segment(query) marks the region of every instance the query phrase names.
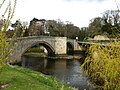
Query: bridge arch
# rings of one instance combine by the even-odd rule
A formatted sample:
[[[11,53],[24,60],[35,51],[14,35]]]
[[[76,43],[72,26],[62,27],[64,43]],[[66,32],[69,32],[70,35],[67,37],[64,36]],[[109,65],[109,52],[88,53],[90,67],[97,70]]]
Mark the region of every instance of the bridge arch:
[[[67,54],[74,54],[74,46],[71,42],[67,42]]]
[[[53,47],[47,42],[43,41],[40,41],[33,43],[26,48],[22,54],[22,55],[32,47],[36,45],[40,45],[44,47],[44,49],[45,47],[48,52],[48,55],[54,55],[55,53],[55,51]]]

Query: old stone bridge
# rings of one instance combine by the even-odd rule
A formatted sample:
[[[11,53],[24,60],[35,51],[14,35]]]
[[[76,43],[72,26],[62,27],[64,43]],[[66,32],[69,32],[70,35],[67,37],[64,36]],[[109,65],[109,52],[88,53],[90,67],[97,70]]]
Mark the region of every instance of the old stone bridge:
[[[38,45],[38,44],[43,46],[47,49],[48,53],[48,54],[52,55],[61,54],[65,54],[67,53],[67,49],[70,49],[74,51],[79,50],[80,50],[80,46],[79,45],[76,41],[77,40],[68,39],[65,37],[58,37],[42,36],[29,36],[31,37],[26,37],[18,38],[15,40],[16,46],[12,47],[14,50],[13,55],[12,53],[12,58],[13,60],[17,60],[17,61],[21,60],[21,56],[30,48],[33,46]]]

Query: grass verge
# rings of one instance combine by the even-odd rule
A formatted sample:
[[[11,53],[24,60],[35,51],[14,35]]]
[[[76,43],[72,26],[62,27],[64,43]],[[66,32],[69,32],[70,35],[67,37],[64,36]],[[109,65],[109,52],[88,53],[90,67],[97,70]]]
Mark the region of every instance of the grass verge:
[[[73,90],[72,88],[67,85],[63,84],[62,84],[55,78],[54,77],[45,75],[39,72],[33,71],[29,69],[21,68],[23,67],[15,66],[8,65],[2,68],[2,72],[0,74],[0,83],[3,84],[1,83],[6,83],[7,86],[6,87],[1,89],[2,90]]]

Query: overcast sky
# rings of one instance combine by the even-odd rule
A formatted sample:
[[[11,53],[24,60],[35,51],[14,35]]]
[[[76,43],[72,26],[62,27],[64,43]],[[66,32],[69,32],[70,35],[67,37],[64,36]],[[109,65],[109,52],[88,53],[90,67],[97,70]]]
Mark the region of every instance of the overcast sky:
[[[79,27],[84,27],[88,26],[90,19],[95,18],[93,17],[101,16],[101,12],[102,13],[107,10],[112,10],[117,9],[115,2],[115,0],[17,0],[17,4],[14,17],[14,20],[18,20],[19,19],[22,21],[28,21],[28,22],[34,18],[34,17],[40,19],[44,19],[51,20],[49,19],[55,20],[60,19],[65,22],[66,21],[72,22],[75,25]],[[118,3],[119,6],[120,4],[120,2],[118,2],[120,0],[117,0]]]

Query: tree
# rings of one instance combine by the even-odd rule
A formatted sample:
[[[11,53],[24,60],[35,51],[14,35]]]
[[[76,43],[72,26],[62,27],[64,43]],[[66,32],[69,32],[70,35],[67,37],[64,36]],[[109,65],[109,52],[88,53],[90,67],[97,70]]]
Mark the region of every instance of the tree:
[[[27,27],[24,21],[23,23],[23,25],[21,21],[17,20],[16,21],[14,24],[10,25],[14,28],[13,33],[16,32],[16,37],[26,36],[25,35],[25,34],[28,35],[28,32]]]
[[[108,36],[112,38],[117,37],[119,36],[120,32],[120,24],[119,26],[120,22],[120,19],[119,10],[108,10],[104,12],[103,15],[104,24],[102,28],[102,32],[104,32],[108,33]]]
[[[7,31],[10,24],[10,21],[13,17],[14,12],[16,4],[16,1],[18,0],[14,0],[14,4],[12,9],[11,4],[11,0],[9,0],[9,3],[7,7],[6,6],[6,11],[5,12],[2,16],[1,19],[2,17],[1,22],[2,24],[0,26],[0,69],[5,65],[7,64],[5,63],[9,62],[7,61],[11,59],[12,49],[10,49],[10,48],[13,43],[12,39],[9,43],[8,41],[8,38],[6,34],[6,30]],[[6,0],[3,0],[2,4],[0,4],[0,10],[3,4],[4,4]],[[6,20],[5,17],[5,16],[7,16]],[[13,36],[14,38],[14,35]]]
[[[48,23],[48,31],[49,31],[51,36],[57,36],[70,38],[74,39],[79,36],[79,33],[80,29],[76,26],[75,26],[71,23],[67,22],[69,23],[65,24],[59,19],[58,21],[53,20],[49,20],[47,21]]]
[[[113,25],[117,25],[120,21],[118,20],[120,20],[119,15],[119,11],[117,10],[108,10],[103,13],[103,18],[105,23],[109,23]]]
[[[49,31],[51,36],[65,36],[64,33],[65,35],[64,30],[64,25],[61,21],[61,20],[56,21],[54,20],[50,20],[46,21],[48,22],[48,31]]]
[[[87,35],[86,31],[87,33],[88,27],[82,27],[80,30],[79,37],[80,42],[81,41],[85,40],[87,36],[85,35]]]
[[[102,27],[102,18],[101,17],[97,17],[92,19],[91,18],[90,23],[88,29],[86,33],[86,36],[89,37],[93,38],[95,35],[101,35],[102,33],[101,29]]]
[[[69,23],[67,24],[66,25],[67,37],[72,39],[76,39],[76,37],[79,37],[79,33],[80,31],[79,27],[75,26],[74,25],[74,24]]]

